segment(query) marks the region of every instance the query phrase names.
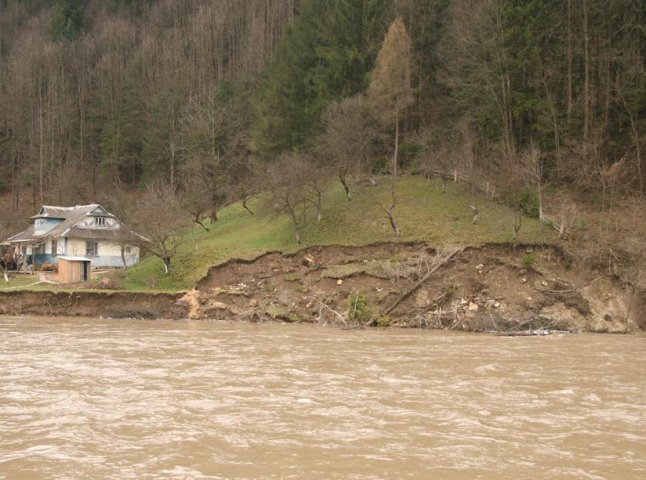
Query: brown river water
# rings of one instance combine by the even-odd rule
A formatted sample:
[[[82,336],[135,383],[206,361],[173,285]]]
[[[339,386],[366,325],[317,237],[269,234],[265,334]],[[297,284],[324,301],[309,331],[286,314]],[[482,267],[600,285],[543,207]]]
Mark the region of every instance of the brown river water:
[[[104,320],[0,317],[0,479],[609,479],[646,479],[646,335],[554,335],[542,337],[501,337],[414,330],[342,330],[317,326],[175,321],[108,321]]]

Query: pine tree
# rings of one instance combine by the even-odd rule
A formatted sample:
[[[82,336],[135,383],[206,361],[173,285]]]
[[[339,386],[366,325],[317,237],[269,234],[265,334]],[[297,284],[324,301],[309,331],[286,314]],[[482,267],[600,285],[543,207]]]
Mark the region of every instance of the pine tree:
[[[270,65],[256,105],[256,119],[253,136],[255,149],[262,152],[276,152],[308,145],[322,129],[322,115],[331,102],[363,92],[367,86],[378,48],[391,16],[393,0],[332,0],[324,2],[317,0],[306,0],[279,47]]]

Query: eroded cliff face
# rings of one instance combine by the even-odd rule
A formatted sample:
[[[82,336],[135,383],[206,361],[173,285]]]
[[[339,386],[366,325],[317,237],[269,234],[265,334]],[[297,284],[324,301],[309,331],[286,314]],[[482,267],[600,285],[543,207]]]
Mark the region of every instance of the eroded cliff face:
[[[156,293],[103,292],[87,291],[39,291],[15,290],[0,293],[0,314],[15,315],[36,315],[77,316],[115,318],[186,318],[189,309],[177,302],[184,294]]]
[[[644,308],[644,297],[575,265],[565,252],[555,246],[499,245],[439,251],[420,243],[389,243],[358,247],[333,246],[309,248],[293,254],[268,253],[250,261],[239,260],[213,267],[193,292],[188,293],[181,302],[188,308],[192,318],[237,318],[250,321],[277,320],[293,322],[319,322],[349,326],[377,324],[406,327],[422,327],[479,331],[510,331],[524,329],[542,329],[622,333],[640,329]],[[361,315],[357,315],[356,306],[359,302],[362,308]]]
[[[184,318],[253,321],[315,322],[347,327],[374,326],[420,327],[472,331],[503,331],[510,332],[537,329],[623,333],[645,328],[646,294],[622,287],[612,280],[573,264],[566,252],[553,246],[495,244],[479,247],[437,250],[423,243],[384,243],[359,247],[333,246],[309,248],[292,254],[272,252],[251,260],[233,260],[210,269],[194,290],[183,293],[143,293],[80,291],[20,291],[0,292],[0,314],[91,316],[107,318]]]

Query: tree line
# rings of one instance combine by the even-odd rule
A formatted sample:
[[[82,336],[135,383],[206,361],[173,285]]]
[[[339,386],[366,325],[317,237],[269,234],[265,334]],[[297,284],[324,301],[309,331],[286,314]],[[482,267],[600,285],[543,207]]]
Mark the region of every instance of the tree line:
[[[314,179],[337,177],[352,200],[352,182],[360,175],[409,171],[446,178],[459,172],[512,190],[523,184],[538,196],[545,181],[604,199],[616,191],[642,196],[646,191],[646,162],[643,155],[646,100],[644,61],[646,7],[638,0],[272,0],[146,0],[4,0],[0,4],[0,189],[10,190],[14,212],[46,202],[63,204],[114,198],[113,192],[157,184],[170,189],[197,223],[207,227],[204,218],[217,219],[217,210],[228,201],[245,199],[271,184],[281,198],[273,200],[299,225],[297,203],[319,197]]]

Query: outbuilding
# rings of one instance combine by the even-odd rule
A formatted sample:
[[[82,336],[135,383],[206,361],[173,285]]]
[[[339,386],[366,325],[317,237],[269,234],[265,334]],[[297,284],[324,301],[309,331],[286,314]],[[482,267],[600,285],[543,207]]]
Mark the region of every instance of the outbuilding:
[[[68,256],[58,256],[58,276],[60,284],[78,283],[88,281],[90,277],[91,259],[86,257]]]

